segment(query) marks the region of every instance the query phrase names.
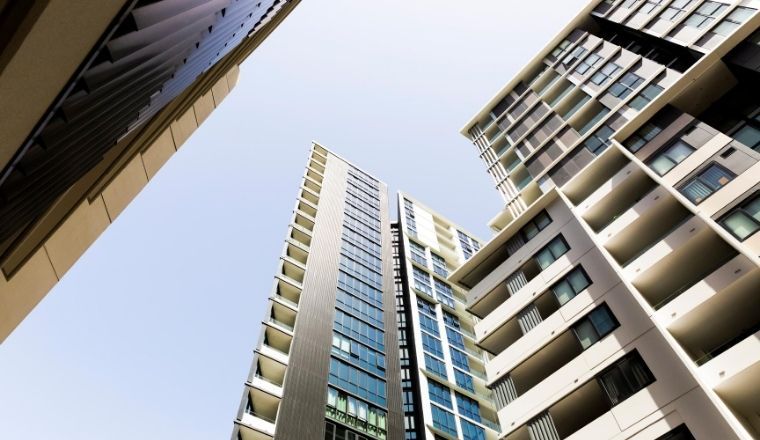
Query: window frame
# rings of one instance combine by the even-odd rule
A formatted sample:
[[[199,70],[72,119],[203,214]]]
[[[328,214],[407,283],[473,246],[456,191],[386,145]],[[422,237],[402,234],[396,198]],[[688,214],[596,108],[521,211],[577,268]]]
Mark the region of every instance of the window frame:
[[[733,207],[720,217],[717,222],[724,229],[740,242],[744,242],[745,241],[760,231],[760,220],[755,219],[753,215],[748,211],[744,210],[746,206],[755,201],[760,200],[760,190],[757,190],[746,198],[740,203]],[[755,230],[742,238],[726,225],[725,221],[730,217],[737,213],[741,213],[757,226]]]
[[[693,204],[697,206],[714,195],[717,192],[724,188],[729,183],[735,179],[737,175],[724,166],[715,161],[711,161],[707,165],[703,167],[693,175],[678,185],[677,189],[681,195],[682,195]],[[727,183],[722,185],[718,188],[714,188],[702,177],[707,171],[714,167],[723,170],[727,175],[731,177]],[[693,200],[683,191],[689,186],[696,182],[698,182],[712,191],[709,194],[700,200]]]

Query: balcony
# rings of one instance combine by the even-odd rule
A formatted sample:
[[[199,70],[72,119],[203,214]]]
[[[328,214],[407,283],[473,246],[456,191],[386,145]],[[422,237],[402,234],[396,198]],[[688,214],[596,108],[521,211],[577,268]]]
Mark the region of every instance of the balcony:
[[[604,243],[604,246],[618,262],[627,262],[641,250],[641,236],[651,242],[660,234],[648,232],[653,229],[657,229],[659,225],[667,225],[676,220],[685,218],[689,214],[676,199],[668,191],[665,187],[656,186],[628,209],[615,217],[609,224],[599,231],[598,235]]]
[[[303,189],[301,193],[301,198],[313,204],[314,205],[318,205],[319,199],[318,194],[312,191],[307,188],[303,188]]]
[[[624,269],[634,285],[654,309],[660,309],[684,292],[725,264],[737,255],[736,251],[714,232],[710,229],[698,217],[692,217],[676,228],[661,241],[644,252]]]
[[[292,334],[271,325],[264,325],[263,340],[259,350],[259,353],[283,364],[287,364],[288,360],[289,352],[292,341]]]
[[[295,261],[303,265],[307,265],[308,256],[308,252],[301,246],[299,246],[291,242],[286,243],[285,255],[286,257]]]
[[[304,179],[303,186],[307,188],[317,194],[321,193],[321,184],[316,181],[313,179],[307,176],[308,177],[304,177]]]
[[[689,332],[693,325],[697,325],[716,299],[721,298],[725,292],[730,290],[738,282],[755,271],[757,267],[753,262],[743,255],[737,255],[720,267],[680,293],[676,291],[676,295],[656,312],[657,320],[673,332],[679,334],[684,334]]]
[[[614,418],[609,411],[612,407],[603,389],[596,380],[591,380],[580,387],[548,409],[547,413],[550,417],[540,416],[507,435],[504,440],[534,440],[529,431],[536,429],[536,425],[544,425],[546,430],[554,429],[559,439],[565,439],[582,430],[587,430],[591,424],[605,423],[614,422]],[[595,436],[579,436],[578,439],[584,439],[601,438]],[[617,432],[617,429],[605,433]]]
[[[272,297],[272,299],[290,307],[297,312],[301,291],[300,287],[284,278],[276,278],[274,291]]]
[[[305,275],[305,267],[299,263],[294,260],[292,260],[288,257],[281,257],[282,262],[281,267],[281,274],[287,278],[293,281],[296,285],[301,286]]]
[[[638,202],[656,187],[656,183],[647,176],[645,172],[634,163],[631,163],[617,173],[583,202],[580,207],[581,216],[594,231],[599,232]]]
[[[280,401],[280,398],[259,389],[248,387],[247,404],[240,419],[239,431],[244,440],[249,440],[270,439],[274,438],[276,419]]]
[[[714,295],[701,304],[670,328],[672,334],[697,365],[705,365],[756,333],[760,328],[760,271],[756,269],[735,281],[722,290],[719,295]]]
[[[314,224],[314,220],[303,215],[299,213],[295,213],[294,223],[310,232],[313,232]]]
[[[309,162],[309,163],[308,167],[323,175],[324,175],[325,169],[325,165],[313,159]]]
[[[593,192],[602,187],[622,169],[629,166],[630,162],[617,148],[608,148],[590,164],[583,169],[581,173],[576,173],[563,187],[563,192],[569,198],[571,202],[577,206],[590,197]]]
[[[254,367],[249,378],[249,383],[253,386],[269,392],[270,394],[281,395],[287,369],[287,366],[275,360],[265,356],[257,355],[255,359]]]
[[[760,438],[760,415],[757,410],[758,397],[760,393],[760,332],[746,338],[721,355],[700,368],[700,372],[733,413],[747,431],[747,438]]]
[[[272,301],[270,311],[270,315],[267,322],[272,325],[277,326],[278,328],[286,331],[292,333],[296,322],[297,313],[291,308],[276,301]]]
[[[551,291],[546,291],[537,298],[524,309],[498,326],[493,331],[488,331],[486,336],[479,341],[479,346],[491,353],[497,354],[504,351],[521,338],[539,322],[535,322],[532,326],[526,325],[522,318],[521,314],[527,309],[535,309],[538,319],[532,320],[542,322],[559,309],[559,305]],[[481,321],[483,326],[489,326],[490,317],[499,318],[504,315],[496,313],[486,317],[489,321]],[[484,328],[479,325],[478,328]]]
[[[324,178],[322,174],[319,174],[314,171],[310,169],[307,169],[306,176],[319,184],[322,184]]]
[[[305,250],[309,249],[311,242],[311,234],[304,230],[299,227],[291,226],[291,232],[289,237],[299,243],[303,246]]]
[[[317,206],[303,199],[298,199],[297,210],[305,213],[309,215],[313,218],[315,218],[317,214]]]

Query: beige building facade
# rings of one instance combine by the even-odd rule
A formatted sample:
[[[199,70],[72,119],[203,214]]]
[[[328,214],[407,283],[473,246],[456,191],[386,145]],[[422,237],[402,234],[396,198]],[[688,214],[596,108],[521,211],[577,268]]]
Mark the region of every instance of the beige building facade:
[[[468,310],[480,319],[474,328],[478,345],[493,356],[485,365],[490,389],[494,390],[502,438],[511,440],[600,439],[760,439],[760,356],[757,347],[760,340],[760,282],[758,237],[760,210],[758,199],[760,130],[755,129],[760,107],[757,92],[759,7],[754,1],[608,1],[592,2],[461,130],[472,140],[505,201],[505,209],[489,222],[496,235],[448,278],[468,290]]]
[[[0,162],[0,341],[4,340],[47,293],[213,111],[236,85],[241,64],[296,6],[298,1],[233,2],[111,1],[10,1],[0,2]]]

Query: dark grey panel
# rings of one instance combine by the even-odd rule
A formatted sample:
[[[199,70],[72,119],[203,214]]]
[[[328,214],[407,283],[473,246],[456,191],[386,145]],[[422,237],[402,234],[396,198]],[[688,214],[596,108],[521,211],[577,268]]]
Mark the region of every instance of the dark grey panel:
[[[276,436],[278,440],[296,440],[324,438],[326,398],[334,316],[346,187],[347,165],[333,156],[328,157],[317,213],[299,307],[294,336],[291,347],[282,400],[277,417]]]
[[[392,236],[389,215],[389,204],[387,186],[382,183],[380,194],[382,230],[383,288],[384,321],[385,329],[387,397],[388,407],[388,439],[404,439],[403,409],[402,404],[400,363],[399,356],[398,324],[396,314],[396,303],[394,282]]]

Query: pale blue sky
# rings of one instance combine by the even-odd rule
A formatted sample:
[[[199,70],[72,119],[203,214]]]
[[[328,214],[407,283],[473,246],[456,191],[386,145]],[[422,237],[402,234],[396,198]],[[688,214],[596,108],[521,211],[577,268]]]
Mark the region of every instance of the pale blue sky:
[[[244,65],[237,88],[0,348],[0,437],[4,439],[229,439],[282,243],[311,140],[317,140],[390,184],[392,190],[402,189],[483,238],[489,238],[485,223],[500,209],[500,199],[473,148],[457,130],[585,4],[587,0],[381,0],[305,0]]]

